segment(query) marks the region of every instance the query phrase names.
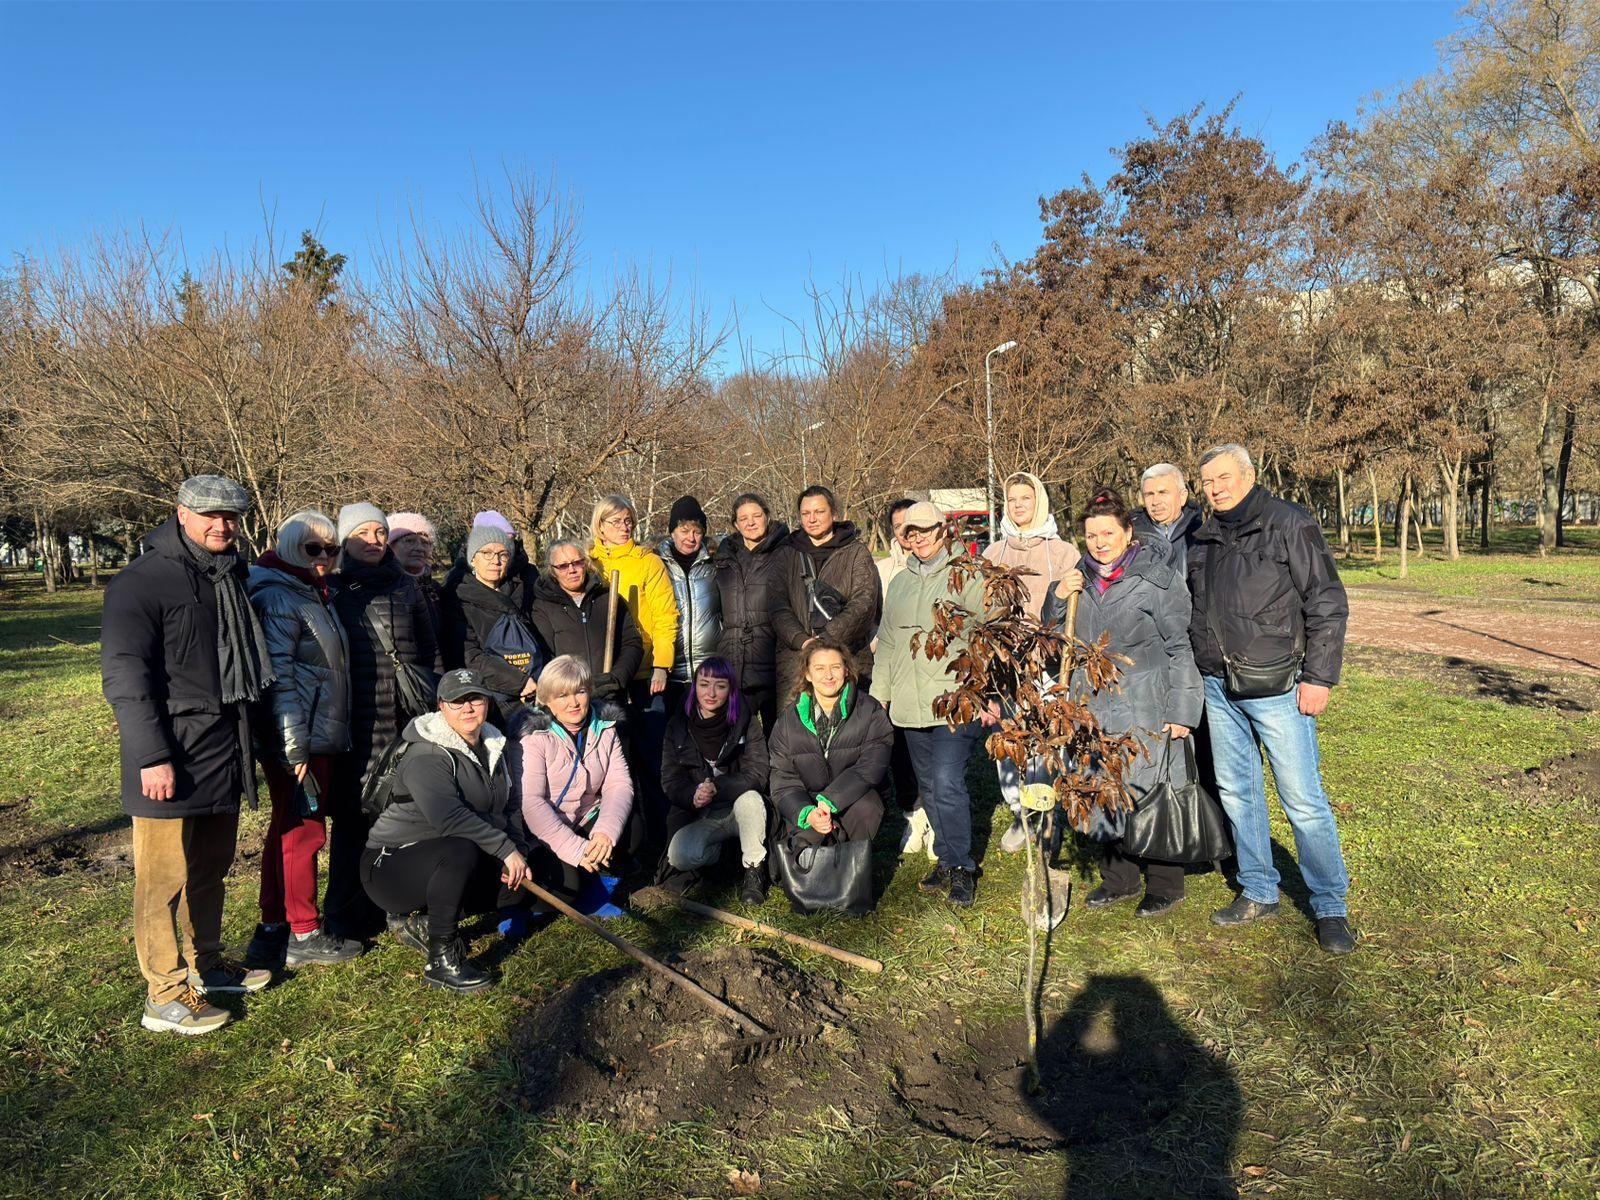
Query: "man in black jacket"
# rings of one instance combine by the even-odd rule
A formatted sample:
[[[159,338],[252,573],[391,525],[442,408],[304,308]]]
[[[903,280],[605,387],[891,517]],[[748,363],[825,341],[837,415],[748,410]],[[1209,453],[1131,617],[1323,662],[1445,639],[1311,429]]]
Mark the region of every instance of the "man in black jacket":
[[[1348,885],[1335,819],[1321,781],[1315,720],[1326,708],[1331,687],[1338,683],[1348,611],[1346,596],[1319,525],[1305,509],[1273,496],[1258,484],[1249,454],[1241,445],[1223,445],[1207,451],[1201,460],[1202,488],[1214,513],[1195,533],[1187,568],[1194,604],[1190,636],[1206,691],[1206,713],[1220,798],[1233,826],[1241,895],[1210,918],[1217,925],[1242,925],[1277,913],[1279,875],[1273,865],[1260,745],[1271,762],[1280,799],[1294,834],[1300,866],[1311,895],[1319,942],[1330,953],[1344,953],[1354,948],[1345,908]]]
[[[1133,528],[1135,536],[1144,543],[1157,537],[1171,545],[1175,565],[1180,574],[1186,573],[1188,554],[1193,535],[1204,519],[1201,509],[1190,500],[1183,474],[1177,466],[1169,463],[1157,463],[1146,469],[1141,478],[1141,491],[1144,508],[1133,515]]]
[[[225,476],[196,476],[181,484],[176,515],[144,538],[141,555],[111,581],[106,591],[102,622],[102,689],[116,716],[121,744],[121,799],[133,822],[134,942],[149,993],[140,1023],[147,1029],[191,1035],[206,1033],[228,1022],[229,1013],[206,1002],[207,994],[254,991],[270,982],[270,972],[241,968],[222,959],[223,878],[233,861],[241,794],[254,801],[256,786],[246,710],[274,679],[262,629],[243,588],[247,567],[236,547],[249,493]]]

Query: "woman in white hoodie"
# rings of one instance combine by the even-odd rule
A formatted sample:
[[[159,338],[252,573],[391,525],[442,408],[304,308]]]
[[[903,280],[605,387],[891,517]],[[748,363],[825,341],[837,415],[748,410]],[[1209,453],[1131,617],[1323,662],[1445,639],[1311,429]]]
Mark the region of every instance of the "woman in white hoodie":
[[[1058,585],[1063,596],[1082,588],[1082,575],[1076,568],[1081,556],[1075,542],[1060,537],[1045,484],[1030,472],[1017,472],[1005,480],[1005,511],[1001,524],[1001,537],[985,549],[983,557],[1007,568],[1026,567],[1035,573],[1023,578],[1028,594],[1028,610],[1036,619],[1040,616],[1048,593]],[[1002,837],[1001,849],[1009,854],[1019,851],[1026,842],[1021,816],[1019,772],[1008,759],[996,763],[1002,795],[1014,816],[1010,827]]]

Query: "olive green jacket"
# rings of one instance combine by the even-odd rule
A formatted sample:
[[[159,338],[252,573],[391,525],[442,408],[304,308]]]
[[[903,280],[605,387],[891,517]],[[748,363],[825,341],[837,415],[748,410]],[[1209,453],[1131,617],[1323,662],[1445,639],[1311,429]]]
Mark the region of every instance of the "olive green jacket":
[[[901,728],[922,728],[945,723],[933,714],[933,701],[956,685],[948,669],[967,643],[963,637],[953,640],[942,657],[930,660],[921,644],[913,655],[910,642],[920,631],[923,642],[934,626],[934,604],[941,600],[952,600],[981,620],[984,610],[982,579],[974,574],[956,594],[950,591],[952,568],[958,560],[949,547],[927,563],[913,555],[889,584],[878,634],[878,647],[870,694],[887,708],[892,724]]]

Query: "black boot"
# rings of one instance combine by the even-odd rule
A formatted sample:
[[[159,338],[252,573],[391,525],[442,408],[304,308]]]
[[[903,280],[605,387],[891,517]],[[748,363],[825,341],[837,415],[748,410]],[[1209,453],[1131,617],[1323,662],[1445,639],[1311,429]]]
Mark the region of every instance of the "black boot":
[[[253,938],[244,952],[246,966],[278,972],[284,968],[290,931],[287,922],[271,927],[258,923]]]
[[[740,899],[742,903],[753,905],[764,904],[768,893],[768,881],[766,865],[764,861],[753,866],[745,867],[740,890]]]
[[[465,945],[457,935],[442,939],[429,936],[429,962],[424,974],[425,983],[460,993],[473,992],[487,987],[492,982],[489,974],[476,966],[467,958]]]

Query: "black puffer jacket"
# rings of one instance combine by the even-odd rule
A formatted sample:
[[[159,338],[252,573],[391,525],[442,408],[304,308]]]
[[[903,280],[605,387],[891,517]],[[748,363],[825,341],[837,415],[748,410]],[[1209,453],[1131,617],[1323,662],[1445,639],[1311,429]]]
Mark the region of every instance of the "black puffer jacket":
[[[823,633],[844,644],[852,652],[862,679],[870,679],[873,663],[870,643],[881,614],[881,585],[875,561],[855,525],[849,522],[837,522],[828,543],[814,547],[804,530],[796,530],[787,541],[793,552],[785,557],[786,582],[771,616],[780,648],[779,677],[786,693],[799,684],[799,654],[806,640]],[[818,589],[833,598],[827,609],[834,615],[825,621],[814,610],[806,574],[813,563]]]
[[[120,736],[122,804],[130,816],[170,818],[237,812],[247,783],[254,800],[254,773],[247,713],[243,704],[222,704],[215,590],[180,542],[181,532],[175,516],[146,536],[140,556],[113,577],[105,592],[101,636],[103,693],[114,711]],[[148,801],[142,794],[141,769],[171,762],[176,775],[176,793],[171,801]],[[236,573],[243,584],[247,569],[242,555]]]
[[[441,657],[446,671],[462,667],[477,671],[485,683],[503,701],[516,701],[529,678],[536,678],[543,661],[536,655],[524,663],[514,663],[485,647],[497,625],[508,616],[520,624],[532,640],[534,633],[530,613],[534,575],[530,567],[524,573],[510,574],[499,586],[491,588],[467,572],[441,593]]]
[[[713,768],[702,754],[690,728],[690,718],[682,706],[675,706],[667,725],[663,749],[661,786],[669,802],[680,808],[705,815],[726,812],[741,794],[752,791],[767,795],[769,780],[769,758],[766,740],[754,706],[743,704],[736,722],[731,723]],[[695,810],[693,800],[695,790],[706,778],[713,778],[716,785],[716,798],[702,810]]]
[[[789,531],[783,523],[774,523],[754,549],[747,549],[741,536],[735,532],[723,540],[714,559],[717,569],[716,582],[721,604],[722,629],[717,652],[735,666],[741,690],[768,690],[777,687],[777,639],[773,624],[773,610],[786,593]]]
[[[576,604],[550,575],[540,575],[533,586],[529,617],[550,658],[569,654],[586,662],[595,676],[594,699],[622,699],[626,683],[634,678],[644,660],[644,643],[626,601],[619,597],[613,664],[609,676],[603,675],[605,634],[610,591],[590,570],[581,604]]]
[[[404,572],[390,552],[374,567],[350,564],[334,575],[333,606],[349,639],[351,691],[351,753],[339,764],[338,773],[347,781],[364,779],[384,750],[396,738],[408,719],[403,713],[393,663],[372,632],[367,617],[387,630],[401,660],[415,665],[437,677],[443,670],[436,633],[426,598],[416,580]]]
[[[1132,519],[1134,533],[1142,543],[1149,544],[1153,539],[1164,541],[1171,547],[1173,562],[1180,575],[1186,574],[1188,554],[1195,532],[1203,522],[1205,516],[1199,506],[1191,501],[1185,504],[1170,533],[1163,533],[1143,509],[1135,513]]]
[[[1331,687],[1339,681],[1348,611],[1347,597],[1320,527],[1306,509],[1271,495],[1258,482],[1241,503],[1237,522],[1224,522],[1214,513],[1194,534],[1188,561],[1188,584],[1194,601],[1189,633],[1200,673],[1223,678],[1226,668],[1208,620],[1208,610],[1214,606],[1229,655],[1259,664],[1288,657],[1303,629],[1306,653],[1300,680]]]
[[[801,812],[814,805],[819,795],[825,795],[838,812],[843,812],[868,792],[881,792],[887,777],[894,734],[887,713],[875,699],[851,685],[841,699],[842,721],[826,749],[811,718],[811,695],[803,691],[797,703],[786,707],[777,721],[769,745],[771,801],[790,830],[797,825]]]

